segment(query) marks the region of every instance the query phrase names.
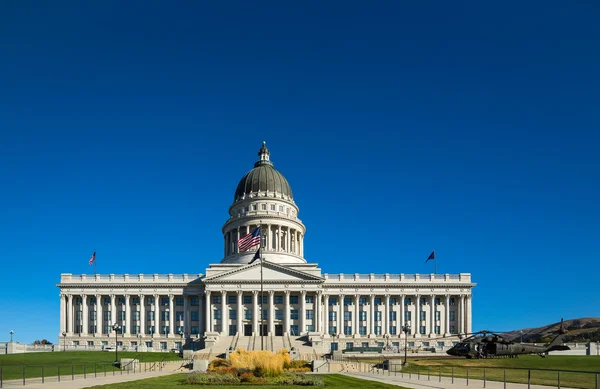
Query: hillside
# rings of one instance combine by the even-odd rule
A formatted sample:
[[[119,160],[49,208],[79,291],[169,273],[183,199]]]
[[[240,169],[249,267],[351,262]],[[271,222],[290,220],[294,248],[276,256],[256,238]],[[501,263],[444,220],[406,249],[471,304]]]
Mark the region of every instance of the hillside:
[[[576,319],[565,320],[564,325],[568,332],[565,338],[565,342],[579,342],[600,341],[600,318],[580,318]],[[523,336],[523,342],[539,343],[544,342],[548,342],[557,335],[560,327],[560,322],[556,322],[548,325],[536,328],[526,328],[519,330],[510,331],[503,334],[505,338],[517,341],[521,341],[521,331]]]

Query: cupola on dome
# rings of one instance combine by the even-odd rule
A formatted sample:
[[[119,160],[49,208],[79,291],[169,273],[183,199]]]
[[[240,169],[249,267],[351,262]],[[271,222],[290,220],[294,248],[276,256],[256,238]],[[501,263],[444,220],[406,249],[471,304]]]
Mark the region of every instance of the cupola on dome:
[[[273,163],[269,159],[270,153],[264,141],[262,146],[258,153],[260,159],[254,164],[254,168],[247,173],[240,181],[237,187],[234,198],[234,202],[248,197],[251,195],[259,196],[277,197],[293,201],[293,196],[291,188],[285,177],[273,167]]]

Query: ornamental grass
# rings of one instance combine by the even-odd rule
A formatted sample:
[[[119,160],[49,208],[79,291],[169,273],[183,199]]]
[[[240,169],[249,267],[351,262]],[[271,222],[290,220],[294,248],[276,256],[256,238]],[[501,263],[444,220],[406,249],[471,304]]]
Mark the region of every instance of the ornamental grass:
[[[266,350],[260,351],[247,351],[244,349],[239,349],[234,352],[229,354],[229,358],[232,368],[239,370],[248,370],[253,371],[256,377],[275,377],[283,374],[285,364],[289,366],[291,362],[288,350],[286,349],[282,349],[275,353]]]

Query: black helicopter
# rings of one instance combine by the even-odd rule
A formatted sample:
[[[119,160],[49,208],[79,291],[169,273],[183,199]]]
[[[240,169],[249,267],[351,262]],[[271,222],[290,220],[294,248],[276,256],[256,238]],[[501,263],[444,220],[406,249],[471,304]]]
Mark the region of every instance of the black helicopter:
[[[465,357],[469,359],[474,358],[515,357],[526,354],[536,354],[544,357],[549,351],[558,351],[571,350],[568,346],[562,344],[563,338],[567,331],[564,328],[562,318],[558,335],[547,345],[534,345],[518,343],[506,339],[497,334],[487,331],[480,331],[466,338],[447,351],[448,354],[454,356]]]

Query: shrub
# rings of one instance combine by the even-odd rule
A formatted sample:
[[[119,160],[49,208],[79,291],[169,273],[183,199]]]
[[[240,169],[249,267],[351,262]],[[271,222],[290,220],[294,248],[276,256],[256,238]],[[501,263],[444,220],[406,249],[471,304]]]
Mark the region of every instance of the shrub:
[[[274,378],[273,377],[270,383],[281,385],[286,385],[309,386],[324,386],[324,382],[322,377],[316,375],[294,374],[285,374]]]
[[[243,349],[239,349],[229,355],[231,366],[236,369],[246,369],[253,370],[256,377],[274,377],[282,374],[283,372],[284,365],[290,363],[289,353],[285,349],[275,353],[268,351],[247,351]]]
[[[222,374],[200,373],[189,373],[186,377],[182,383],[185,384],[206,385],[211,384],[235,384],[240,383],[240,378],[235,375],[231,374]]]

